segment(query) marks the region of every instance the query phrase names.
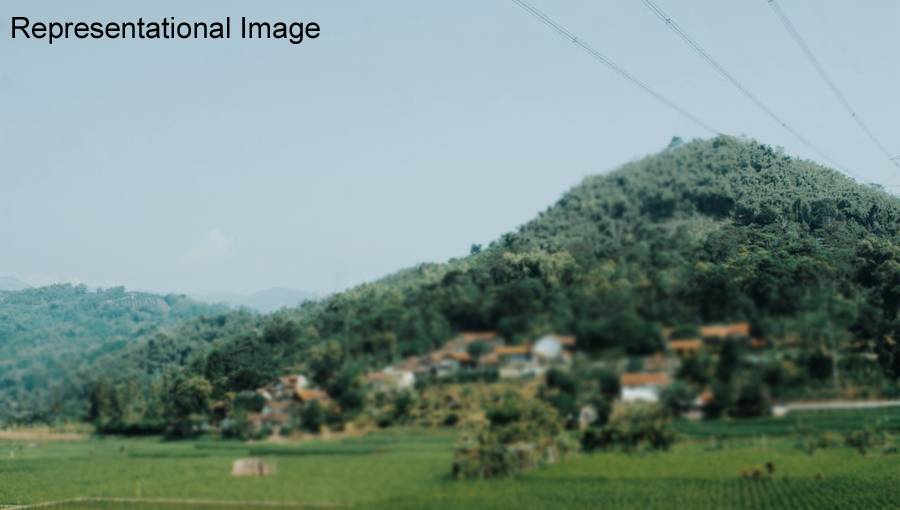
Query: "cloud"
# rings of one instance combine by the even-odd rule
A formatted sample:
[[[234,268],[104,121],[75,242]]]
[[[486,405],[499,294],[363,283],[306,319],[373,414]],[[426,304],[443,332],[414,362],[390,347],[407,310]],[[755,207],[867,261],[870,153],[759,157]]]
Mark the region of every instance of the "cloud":
[[[234,239],[226,234],[221,228],[216,227],[209,230],[203,239],[192,247],[188,253],[188,257],[193,260],[205,260],[226,257],[233,249]]]

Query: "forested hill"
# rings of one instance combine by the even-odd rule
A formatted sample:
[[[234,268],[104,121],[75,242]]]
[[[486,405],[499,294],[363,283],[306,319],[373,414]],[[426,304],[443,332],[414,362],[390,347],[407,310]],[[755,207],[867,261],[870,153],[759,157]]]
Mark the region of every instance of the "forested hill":
[[[221,312],[224,308],[195,302],[182,296],[171,295],[163,296],[139,292],[129,292],[122,288],[92,291],[83,286],[56,285],[15,291],[0,291],[0,423],[11,418],[33,419],[48,415],[72,414],[66,405],[79,406],[85,401],[72,398],[72,392],[78,393],[79,372],[103,355],[117,351],[140,336],[161,326]]]
[[[514,342],[548,331],[577,334],[579,347],[597,356],[612,352],[640,355],[660,348],[659,330],[662,325],[691,325],[720,320],[750,320],[756,333],[774,339],[799,339],[811,349],[832,346],[878,352],[888,374],[900,373],[897,337],[900,296],[900,200],[870,186],[857,184],[833,170],[791,158],[768,146],[728,137],[683,144],[676,141],[660,153],[626,165],[608,174],[587,178],[537,218],[486,247],[473,246],[471,256],[441,264],[425,264],[301,307],[245,323],[209,324],[196,328],[207,338],[191,339],[189,334],[171,340],[167,353],[183,346],[178,377],[203,378],[211,384],[215,395],[258,387],[290,367],[305,371],[349,409],[353,406],[352,381],[359,370],[432,349],[461,329],[495,329]],[[95,389],[95,414],[103,407],[114,420],[141,415],[130,408],[116,409],[114,402],[153,402],[165,397],[166,385],[148,385],[142,391],[114,377],[126,368],[147,373],[134,362],[155,349],[150,340],[134,346],[128,361],[112,358]]]

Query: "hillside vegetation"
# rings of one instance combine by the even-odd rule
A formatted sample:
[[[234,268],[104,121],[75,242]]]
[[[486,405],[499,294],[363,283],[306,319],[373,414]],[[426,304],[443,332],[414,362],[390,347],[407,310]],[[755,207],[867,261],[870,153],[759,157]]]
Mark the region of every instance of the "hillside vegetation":
[[[896,341],[900,303],[900,201],[878,189],[856,183],[834,171],[750,141],[721,137],[671,146],[660,153],[626,165],[608,174],[589,177],[532,221],[485,247],[473,246],[469,256],[440,264],[423,264],[315,302],[262,317],[195,303],[185,298],[66,286],[0,293],[0,412],[5,420],[36,421],[87,415],[107,429],[161,428],[179,391],[199,391],[213,399],[261,386],[288,370],[301,370],[332,395],[346,412],[359,408],[362,399],[356,378],[359,372],[435,348],[458,331],[494,329],[514,343],[551,331],[576,334],[579,348],[592,356],[648,354],[661,348],[660,326],[688,326],[717,321],[747,320],[777,347],[789,344],[811,353],[851,352],[876,355],[889,380],[900,374],[900,347]]]
[[[219,313],[223,308],[197,303],[182,296],[171,295],[163,296],[139,292],[129,292],[121,288],[92,291],[83,286],[56,285],[13,292],[0,292],[0,424],[6,421],[37,421],[60,417],[77,417],[82,415],[85,404],[83,381],[88,377],[84,370],[98,359],[121,349],[138,338],[160,327],[196,318],[201,315]]]
[[[590,354],[642,355],[660,349],[659,328],[663,325],[688,325],[727,320],[749,320],[756,334],[814,352],[838,350],[876,354],[888,379],[900,375],[900,348],[896,342],[900,301],[900,201],[878,189],[856,183],[829,168],[788,157],[776,149],[750,141],[722,137],[682,144],[675,139],[668,149],[603,175],[589,177],[532,221],[486,247],[473,246],[470,256],[440,264],[423,264],[296,309],[212,329],[200,322],[170,339],[172,351],[185,344],[185,355],[171,361],[168,382],[147,375],[140,349],[148,353],[156,348],[151,340],[138,345],[128,358],[111,357],[94,387],[94,414],[125,427],[148,417],[144,404],[123,407],[116,402],[154,401],[189,387],[215,397],[261,386],[290,368],[304,371],[335,397],[345,411],[358,407],[361,398],[353,382],[360,370],[435,348],[460,329],[496,329],[513,343],[549,331],[577,334],[579,347]],[[145,383],[136,386],[134,373],[144,373]],[[125,396],[140,393],[140,400]]]

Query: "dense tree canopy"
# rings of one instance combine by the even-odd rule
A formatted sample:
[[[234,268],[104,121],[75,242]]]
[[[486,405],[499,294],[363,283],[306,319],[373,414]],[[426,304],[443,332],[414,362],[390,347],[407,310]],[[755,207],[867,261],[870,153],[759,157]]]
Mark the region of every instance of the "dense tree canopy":
[[[609,353],[640,355],[660,348],[659,326],[746,319],[775,343],[798,338],[813,351],[844,347],[877,353],[888,373],[900,374],[898,307],[900,303],[900,200],[876,188],[858,184],[832,170],[789,157],[768,146],[724,136],[710,140],[676,144],[658,154],[628,164],[608,174],[590,177],[529,223],[489,245],[473,247],[469,256],[442,264],[423,264],[301,307],[260,318],[223,318],[223,326],[210,327],[206,318],[173,334],[158,333],[107,361],[103,384],[122,387],[121,373],[141,372],[159,378],[169,369],[208,380],[212,398],[250,389],[289,369],[308,371],[321,386],[335,389],[351,380],[354,372],[435,348],[460,329],[496,329],[514,343],[551,331],[577,334],[581,346],[597,357]],[[168,356],[153,355],[162,343]],[[350,409],[355,398],[351,390],[345,403]],[[750,405],[754,396],[747,389],[745,401]]]
[[[206,314],[222,313],[223,308],[199,303],[178,295],[160,295],[127,291],[122,288],[91,290],[84,286],[57,285],[0,293],[0,423],[10,420],[30,421],[58,417],[76,417],[82,415],[85,402],[81,382],[84,378],[84,369],[106,355],[119,351],[140,337],[145,336],[162,326],[179,323]]]

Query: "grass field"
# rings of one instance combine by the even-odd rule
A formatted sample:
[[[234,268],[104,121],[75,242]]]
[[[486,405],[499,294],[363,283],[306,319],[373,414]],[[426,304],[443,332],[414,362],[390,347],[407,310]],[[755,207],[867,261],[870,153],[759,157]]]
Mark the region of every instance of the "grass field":
[[[888,455],[876,450],[864,457],[844,446],[820,451],[811,456],[796,448],[792,437],[737,437],[724,441],[707,438],[685,438],[670,452],[581,455],[515,479],[458,483],[449,477],[455,433],[451,431],[394,430],[338,442],[307,443],[302,445],[246,444],[208,440],[172,443],[151,439],[98,439],[29,443],[18,441],[0,441],[0,505],[26,505],[51,501],[70,500],[52,509],[131,509],[158,510],[177,508],[227,509],[344,507],[382,509],[546,509],[641,508],[717,509],[726,508],[846,509],[900,508],[900,455]],[[229,473],[233,459],[257,455],[277,467],[276,475],[259,478],[233,478]],[[744,480],[739,472],[773,462],[776,471],[771,480]],[[129,498],[120,500],[71,501],[76,498]],[[823,414],[817,424],[827,423],[835,417]],[[705,424],[714,429],[724,424]],[[216,502],[238,502],[236,506]]]

